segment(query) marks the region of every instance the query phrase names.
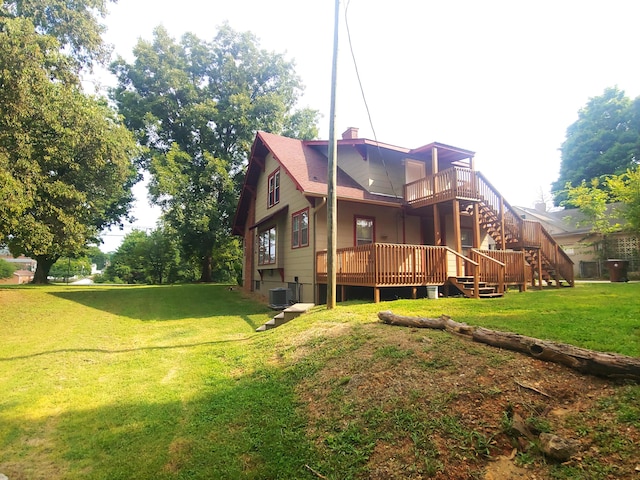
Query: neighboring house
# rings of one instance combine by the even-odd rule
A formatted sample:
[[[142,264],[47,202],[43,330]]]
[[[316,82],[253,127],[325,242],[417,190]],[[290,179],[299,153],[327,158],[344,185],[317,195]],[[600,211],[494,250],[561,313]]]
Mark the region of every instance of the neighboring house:
[[[540,222],[561,246],[574,262],[574,275],[579,278],[601,278],[607,273],[606,259],[620,259],[629,261],[629,272],[640,272],[640,239],[636,236],[627,233],[620,229],[606,236],[606,242],[601,234],[593,233],[591,224],[579,209],[567,209],[551,211],[546,211],[546,205],[541,204],[535,208],[513,207],[523,218]],[[620,204],[609,204],[607,208],[607,214],[611,218],[610,223],[615,225],[623,222],[616,216],[616,210]]]
[[[476,297],[502,293],[506,284],[525,288],[527,278],[553,280],[558,286],[562,280],[573,286],[573,267],[569,259],[538,222],[523,221],[474,166],[474,152],[434,142],[415,149],[398,147],[358,137],[358,129],[349,128],[338,142],[337,167],[337,270],[338,300],[369,289],[376,302],[384,294],[422,295],[428,286],[439,286],[446,292]],[[271,296],[273,291],[287,291],[287,301],[322,303],[326,301],[327,277],[327,140],[302,141],[258,131],[251,151],[246,176],[233,224],[233,233],[244,238],[243,286],[246,290]]]
[[[32,281],[34,276],[34,272],[27,270],[15,270],[12,277],[4,279],[0,279],[0,284],[21,284],[28,283]]]

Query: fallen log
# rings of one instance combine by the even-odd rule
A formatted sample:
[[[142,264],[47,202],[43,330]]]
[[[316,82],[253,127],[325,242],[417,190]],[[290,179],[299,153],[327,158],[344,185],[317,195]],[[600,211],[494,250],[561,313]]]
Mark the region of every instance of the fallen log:
[[[640,382],[640,358],[611,353],[600,352],[582,348],[567,344],[542,340],[513,333],[497,331],[453,321],[450,317],[443,315],[439,318],[411,317],[395,315],[390,311],[378,312],[378,318],[385,324],[419,328],[426,328],[442,330],[466,337],[477,342],[505,349],[524,353],[541,360],[562,364],[580,372],[603,377],[631,379]]]

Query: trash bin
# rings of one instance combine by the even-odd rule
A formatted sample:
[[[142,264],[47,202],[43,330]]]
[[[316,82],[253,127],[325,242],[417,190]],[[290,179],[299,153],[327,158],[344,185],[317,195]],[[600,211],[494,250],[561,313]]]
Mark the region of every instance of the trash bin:
[[[430,299],[438,299],[438,286],[427,286],[427,298]]]
[[[629,265],[629,260],[615,259],[607,259],[607,265],[611,282],[628,282],[627,274],[627,270]]]

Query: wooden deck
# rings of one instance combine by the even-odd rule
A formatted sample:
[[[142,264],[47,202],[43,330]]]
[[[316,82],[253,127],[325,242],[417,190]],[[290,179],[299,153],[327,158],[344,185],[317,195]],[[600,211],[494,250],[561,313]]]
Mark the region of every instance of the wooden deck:
[[[520,250],[525,252],[527,261],[538,272],[537,277],[555,280],[557,286],[563,280],[573,287],[574,282],[573,262],[543,226],[539,222],[522,219],[509,204],[480,172],[461,167],[452,167],[445,170],[410,183],[404,186],[404,198],[407,205],[416,209],[445,202],[453,201],[468,205],[477,204],[479,215],[478,222],[495,240],[500,250]]]
[[[475,281],[496,285],[502,293],[506,285],[520,285],[525,289],[526,275],[524,256],[522,252],[472,250],[471,257],[466,257],[447,247],[437,246],[375,243],[367,245],[338,249],[336,260],[336,284],[343,286],[356,286],[373,287],[376,291],[375,298],[379,299],[379,288],[390,287],[414,287],[434,285],[442,286],[446,284],[450,276],[463,275],[474,277]],[[316,254],[316,283],[327,284],[327,251],[321,251]],[[456,257],[461,258],[462,271],[456,271]]]

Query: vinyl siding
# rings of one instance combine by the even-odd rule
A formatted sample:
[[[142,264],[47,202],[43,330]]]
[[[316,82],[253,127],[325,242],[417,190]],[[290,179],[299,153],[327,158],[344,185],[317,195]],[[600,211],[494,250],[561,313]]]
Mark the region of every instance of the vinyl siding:
[[[301,286],[302,302],[313,302],[314,260],[312,240],[313,230],[313,225],[312,221],[313,209],[284,169],[270,154],[265,161],[265,169],[258,182],[256,190],[256,222],[288,205],[288,210],[270,221],[253,230],[256,247],[254,253],[255,267],[254,278],[261,281],[259,292],[267,297],[269,289],[274,288],[287,287],[288,282],[294,282],[296,275]],[[260,232],[272,225],[276,226],[276,237],[277,250],[276,264],[272,266],[268,265],[262,266],[258,265],[258,242],[257,237]],[[292,249],[292,214],[309,207],[309,246]],[[267,207],[268,193],[268,178],[280,166],[280,202],[270,208]],[[281,276],[279,268],[284,270],[284,282]],[[260,276],[259,269],[263,270],[262,280]]]

